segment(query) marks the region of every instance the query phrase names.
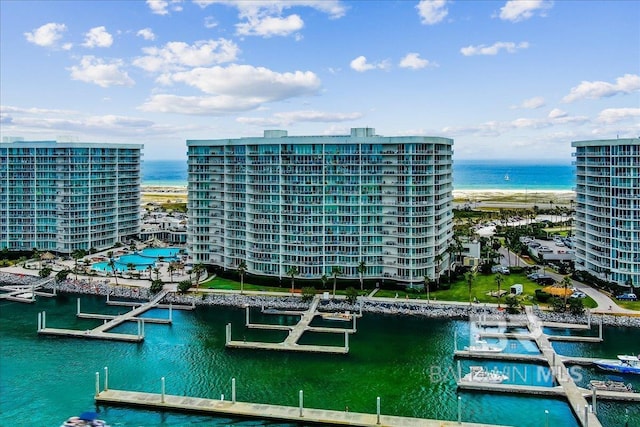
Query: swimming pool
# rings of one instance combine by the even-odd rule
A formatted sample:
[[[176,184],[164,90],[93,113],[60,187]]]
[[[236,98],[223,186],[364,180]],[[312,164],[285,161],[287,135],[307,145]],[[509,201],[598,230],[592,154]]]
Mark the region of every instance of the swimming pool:
[[[95,270],[100,271],[112,272],[113,270],[111,266],[110,266],[108,262],[99,262],[91,265],[91,269]],[[121,272],[128,271],[127,263],[123,264],[122,265],[119,261],[115,261],[114,264],[116,270]],[[134,270],[142,271],[146,270],[150,264],[153,268],[153,263],[146,265],[136,265]]]
[[[128,264],[134,264],[134,269],[140,271],[145,271],[150,265],[153,269],[156,263],[161,257],[163,261],[171,262],[178,260],[178,255],[181,249],[174,247],[168,248],[144,248],[142,251],[132,254],[123,255],[113,260],[117,271],[129,271]],[[109,272],[113,270],[108,262],[100,262],[92,264],[91,268],[98,271],[105,271]]]
[[[180,251],[180,248],[172,247],[167,248],[145,248],[138,254],[143,257],[152,258],[156,259],[161,257],[167,260],[176,260],[177,256]]]

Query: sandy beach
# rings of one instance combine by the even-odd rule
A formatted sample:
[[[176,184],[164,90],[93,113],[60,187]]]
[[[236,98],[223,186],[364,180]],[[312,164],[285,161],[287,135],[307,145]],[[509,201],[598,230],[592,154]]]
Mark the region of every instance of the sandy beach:
[[[509,190],[488,189],[484,190],[453,190],[454,202],[455,206],[467,205],[473,208],[493,207],[500,208],[531,208],[536,205],[541,209],[545,209],[551,207],[571,207],[573,201],[575,201],[575,192],[570,190],[548,191],[550,190],[528,190],[524,191],[520,190]]]
[[[501,208],[530,208],[536,205],[542,209],[550,207],[570,207],[575,198],[575,192],[570,190],[553,191],[545,190],[525,190],[484,189],[478,190],[453,190],[454,206],[468,205],[473,208],[486,208],[490,207]],[[187,199],[187,186],[142,186],[141,190],[143,203],[155,202],[160,203],[185,203]]]

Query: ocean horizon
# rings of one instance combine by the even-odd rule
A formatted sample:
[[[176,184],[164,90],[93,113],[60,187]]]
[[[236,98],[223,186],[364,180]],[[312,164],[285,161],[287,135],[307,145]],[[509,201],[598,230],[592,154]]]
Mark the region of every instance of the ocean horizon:
[[[540,160],[536,161],[499,159],[500,160],[458,160],[453,162],[453,182],[454,190],[490,190],[531,191],[571,191],[575,185],[575,167],[567,163]],[[142,164],[142,186],[187,186],[187,164],[186,160],[144,160]]]

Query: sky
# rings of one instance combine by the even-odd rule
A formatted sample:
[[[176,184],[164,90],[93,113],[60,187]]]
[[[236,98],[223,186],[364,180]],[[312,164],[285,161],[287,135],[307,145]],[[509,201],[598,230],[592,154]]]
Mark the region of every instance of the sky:
[[[186,159],[186,140],[262,136],[265,129],[285,129],[291,135],[346,135],[354,127],[372,127],[382,136],[424,135],[454,138],[454,159],[546,160],[563,163],[571,162],[571,141],[640,137],[640,1],[504,0],[500,1],[440,0],[427,1],[250,0],[154,0],[34,1],[0,0],[0,135],[31,140],[144,143],[144,159]]]

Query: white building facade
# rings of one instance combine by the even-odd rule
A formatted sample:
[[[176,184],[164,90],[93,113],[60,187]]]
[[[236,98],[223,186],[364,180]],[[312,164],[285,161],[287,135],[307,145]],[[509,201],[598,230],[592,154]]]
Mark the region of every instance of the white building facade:
[[[69,254],[76,250],[105,249],[138,234],[140,230],[140,166],[142,145],[132,144],[64,143],[53,141],[30,141],[0,142],[0,247],[15,251],[25,251],[33,249]]]
[[[264,137],[214,140],[188,140],[188,248],[194,262],[226,269],[234,269],[244,260],[248,273],[283,278],[292,267],[298,268],[298,278],[317,279],[325,275],[330,278],[335,266],[342,270],[340,277],[359,278],[358,265],[365,262],[365,278],[388,279],[407,284],[423,282],[425,278],[435,280],[438,273],[447,262],[446,247],[453,234],[452,193],[452,139],[416,136],[400,137],[377,136],[372,128],[355,128],[346,136],[288,136],[286,131],[264,131]]]
[[[640,286],[640,139],[616,139],[573,142],[576,170],[576,209],[575,232],[576,269],[586,271],[601,278],[623,285],[631,282],[636,287]]]

